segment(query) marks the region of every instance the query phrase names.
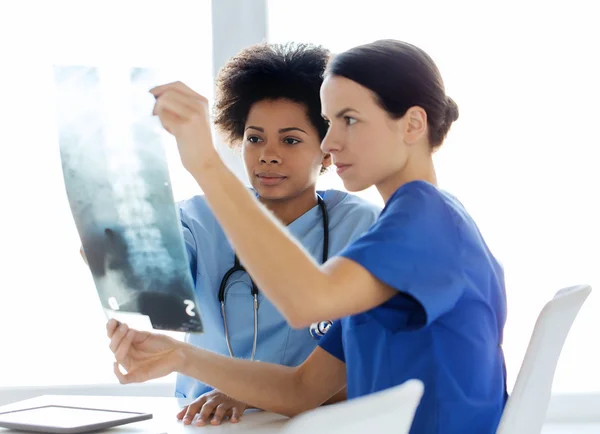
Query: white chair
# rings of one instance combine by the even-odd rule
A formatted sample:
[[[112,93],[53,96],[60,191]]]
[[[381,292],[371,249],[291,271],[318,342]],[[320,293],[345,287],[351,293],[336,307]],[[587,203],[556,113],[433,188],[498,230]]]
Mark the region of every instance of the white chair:
[[[555,294],[554,298],[545,305],[538,318],[521,367],[518,374],[513,391],[506,405],[496,434],[537,434],[541,433],[551,395],[551,391],[556,368],[564,343],[574,321],[581,307],[591,292],[591,287],[587,285],[579,285],[562,289]]]
[[[289,420],[284,426],[280,433],[285,434],[306,434],[310,433],[345,434],[362,434],[370,432],[380,434],[408,434],[424,390],[423,383],[419,380],[414,379],[394,387],[383,391],[333,405],[319,407],[315,409],[301,414]]]

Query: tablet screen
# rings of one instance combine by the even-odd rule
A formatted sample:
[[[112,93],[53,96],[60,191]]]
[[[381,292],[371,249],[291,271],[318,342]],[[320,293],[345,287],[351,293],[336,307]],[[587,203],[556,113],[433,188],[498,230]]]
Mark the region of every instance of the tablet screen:
[[[65,429],[98,424],[102,424],[120,421],[124,422],[129,419],[136,418],[143,415],[143,413],[124,412],[105,410],[101,410],[82,408],[55,406],[46,406],[5,413],[0,413],[0,424],[5,423],[24,425],[33,425],[41,427],[57,428],[61,428]]]

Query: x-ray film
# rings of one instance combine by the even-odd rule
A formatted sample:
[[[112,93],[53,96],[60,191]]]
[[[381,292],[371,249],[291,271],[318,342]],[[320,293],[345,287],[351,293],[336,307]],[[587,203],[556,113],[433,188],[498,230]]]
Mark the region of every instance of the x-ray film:
[[[133,313],[149,319],[154,329],[174,331],[202,332],[202,325],[178,215],[174,202],[159,121],[151,115],[155,98],[147,91],[157,83],[149,70],[138,68],[105,71],[101,68],[67,66],[55,68],[56,95],[60,150],[66,191],[74,219],[101,303],[108,317],[131,317]]]

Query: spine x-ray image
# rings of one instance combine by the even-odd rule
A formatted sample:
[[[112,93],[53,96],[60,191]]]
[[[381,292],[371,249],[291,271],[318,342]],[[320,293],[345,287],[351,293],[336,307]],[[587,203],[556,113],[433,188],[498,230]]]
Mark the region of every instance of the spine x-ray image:
[[[125,312],[147,315],[154,329],[193,332],[202,332],[202,325],[178,216],[174,202],[159,122],[152,114],[154,100],[148,89],[157,84],[150,70],[142,69],[104,70],[100,68],[68,66],[55,68],[56,96],[60,148],[64,180],[71,209],[100,300],[106,312]]]

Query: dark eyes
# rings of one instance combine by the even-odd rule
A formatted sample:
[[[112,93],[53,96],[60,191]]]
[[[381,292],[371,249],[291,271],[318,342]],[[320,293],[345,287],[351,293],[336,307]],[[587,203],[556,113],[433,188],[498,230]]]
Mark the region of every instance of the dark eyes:
[[[301,140],[291,137],[285,137],[287,138],[283,139],[283,143],[287,144],[288,145],[295,145],[301,142]],[[257,136],[248,136],[246,140],[250,143],[255,144],[265,141],[263,139]]]

